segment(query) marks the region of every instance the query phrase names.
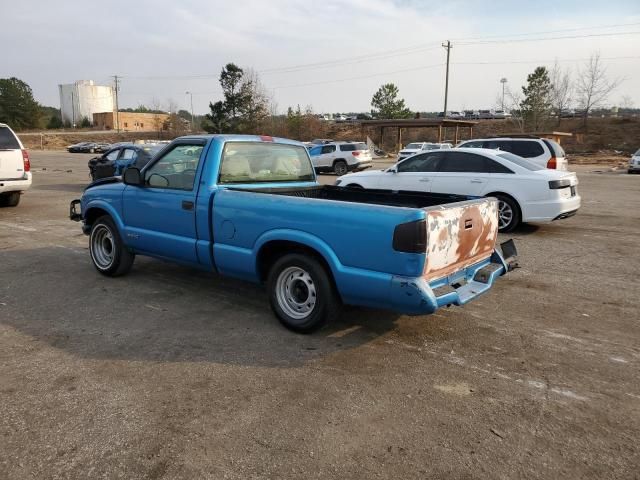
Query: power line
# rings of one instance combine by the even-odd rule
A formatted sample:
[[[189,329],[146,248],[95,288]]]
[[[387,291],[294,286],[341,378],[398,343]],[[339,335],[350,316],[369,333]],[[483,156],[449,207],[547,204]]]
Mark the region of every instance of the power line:
[[[443,66],[446,64],[440,63],[438,64],[428,65],[404,69],[377,73],[354,77],[338,79],[334,79],[323,81],[290,85],[272,87],[273,90],[280,89],[301,87],[334,83],[346,81],[365,79],[378,76],[385,76],[400,73],[415,71]]]
[[[550,59],[528,60],[506,61],[488,61],[466,62],[453,62],[452,65],[499,65],[522,64],[533,64],[537,63],[541,64],[548,63]],[[601,57],[600,60],[615,60],[640,59],[640,56],[620,56],[616,57]],[[554,61],[563,62],[571,62],[588,61],[590,58],[575,58],[573,59],[554,59]]]
[[[596,37],[601,37],[625,35],[635,35],[640,34],[639,30],[634,32],[615,32],[609,33],[589,34],[566,36],[544,37],[535,38],[515,39],[492,40],[488,40],[472,42],[459,42],[458,45],[482,45],[502,43],[518,43],[538,41],[558,40],[565,39],[574,39]]]

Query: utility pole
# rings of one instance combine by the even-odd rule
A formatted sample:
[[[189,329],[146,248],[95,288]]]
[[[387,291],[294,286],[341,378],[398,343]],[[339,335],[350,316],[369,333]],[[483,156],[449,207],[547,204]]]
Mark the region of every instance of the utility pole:
[[[449,78],[450,51],[452,47],[451,43],[448,39],[445,45],[443,42],[442,46],[447,50],[446,73],[445,90],[444,105],[444,109],[443,114],[445,119],[447,116],[448,88]]]
[[[117,75],[114,75],[115,87],[115,113],[116,127],[117,133],[120,133],[119,116],[118,94],[119,86],[119,80]]]
[[[75,107],[74,92],[75,91],[71,90],[71,96],[72,116],[72,127],[75,128],[76,128],[75,114]]]
[[[505,85],[507,82],[507,78],[504,77],[500,79],[500,81],[502,85],[502,110],[504,113],[505,109],[504,105],[505,93]]]
[[[191,115],[191,131],[193,134],[194,130],[194,122],[193,103],[193,93],[189,91],[186,91],[185,94],[190,95],[190,99]]]

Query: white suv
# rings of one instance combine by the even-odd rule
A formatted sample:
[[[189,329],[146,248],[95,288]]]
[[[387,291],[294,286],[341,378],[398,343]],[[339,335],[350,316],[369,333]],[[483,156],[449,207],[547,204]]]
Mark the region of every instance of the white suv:
[[[8,125],[0,123],[0,206],[17,206],[20,200],[21,193],[29,188],[32,182],[32,175],[30,171],[30,163],[28,153],[23,147],[22,143]]]
[[[431,150],[442,149],[448,149],[452,148],[452,143],[442,143],[420,142],[413,142],[415,143],[410,143],[404,148],[398,152],[398,156],[395,162],[398,162],[406,158],[419,152]]]
[[[333,142],[315,146],[308,151],[312,162],[316,172],[333,172],[339,175],[343,175],[351,171],[356,171],[363,170],[372,166],[372,160],[371,153],[366,144],[362,142]]]
[[[628,171],[631,175],[631,173],[640,172],[640,149],[634,153],[631,158],[629,162]]]
[[[568,164],[565,153],[561,146],[553,140],[531,136],[532,137],[500,137],[484,139],[475,139],[463,142],[458,145],[458,148],[485,148],[506,151],[527,159],[545,168],[568,171]]]

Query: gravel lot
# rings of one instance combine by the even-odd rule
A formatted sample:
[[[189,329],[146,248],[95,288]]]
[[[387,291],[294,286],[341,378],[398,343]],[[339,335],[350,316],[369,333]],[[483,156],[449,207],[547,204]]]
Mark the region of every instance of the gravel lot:
[[[16,209],[0,209],[0,479],[93,478],[363,478],[640,478],[640,301],[637,288],[640,262],[640,175],[589,172],[597,167],[581,167],[579,176],[583,207],[574,218],[539,226],[527,226],[513,234],[519,248],[521,268],[500,280],[489,294],[464,307],[443,310],[432,316],[410,317],[363,309],[348,308],[340,322],[310,337],[284,331],[269,310],[265,293],[258,287],[150,259],[138,258],[131,274],[118,280],[101,277],[90,264],[86,242],[79,225],[67,219],[69,201],[78,197],[87,181],[87,155],[36,151],[31,153],[35,184]]]

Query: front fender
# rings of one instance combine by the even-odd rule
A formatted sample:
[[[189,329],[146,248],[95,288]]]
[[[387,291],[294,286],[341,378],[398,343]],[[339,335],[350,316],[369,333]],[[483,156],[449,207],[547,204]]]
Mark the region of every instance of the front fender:
[[[117,211],[112,204],[103,200],[95,199],[94,200],[90,200],[84,205],[82,205],[82,217],[85,227],[90,227],[87,222],[87,218],[91,217],[91,211],[99,209],[104,211],[110,215],[115,223],[118,229],[122,232],[124,228],[124,224],[121,217]]]

